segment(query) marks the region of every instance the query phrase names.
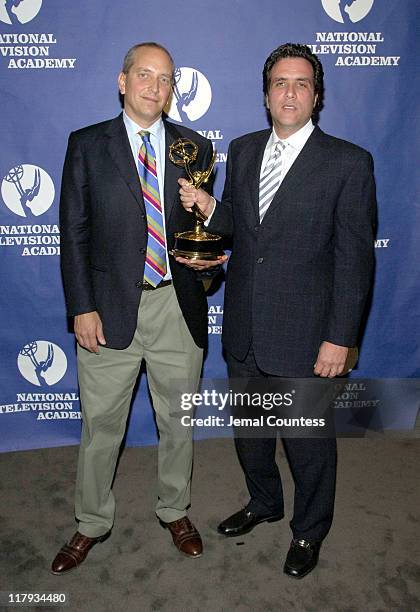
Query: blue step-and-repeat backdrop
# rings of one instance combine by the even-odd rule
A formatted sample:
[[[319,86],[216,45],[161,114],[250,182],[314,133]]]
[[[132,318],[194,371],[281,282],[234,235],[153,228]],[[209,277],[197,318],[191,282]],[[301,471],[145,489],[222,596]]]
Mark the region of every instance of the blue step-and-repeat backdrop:
[[[417,3],[407,0],[258,0],[186,0],[177,3],[164,0],[69,0],[0,0],[1,153],[0,158],[0,182],[1,324],[0,451],[76,444],[81,436],[74,339],[68,328],[59,268],[60,244],[58,209],[61,173],[68,135],[72,130],[113,117],[121,112],[116,81],[125,51],[136,42],[154,40],[169,48],[177,64],[175,96],[168,115],[175,122],[185,124],[210,138],[218,151],[215,196],[220,196],[223,186],[228,143],[235,137],[267,126],[262,93],[262,65],[272,49],[285,42],[305,42],[318,54],[324,66],[326,90],[320,125],[324,131],[366,147],[374,156],[379,208],[376,244],[376,280],[359,363],[353,376],[368,378],[414,378],[419,376],[420,354],[418,345],[420,278],[418,163],[415,135],[419,133],[415,104],[417,100],[419,41],[416,33]],[[226,374],[220,341],[223,318],[223,284],[209,294],[209,347],[203,376],[222,379]],[[126,443],[141,446],[157,442],[144,374],[135,397]],[[406,403],[403,386],[394,410]],[[193,87],[196,93],[188,105],[182,102]]]

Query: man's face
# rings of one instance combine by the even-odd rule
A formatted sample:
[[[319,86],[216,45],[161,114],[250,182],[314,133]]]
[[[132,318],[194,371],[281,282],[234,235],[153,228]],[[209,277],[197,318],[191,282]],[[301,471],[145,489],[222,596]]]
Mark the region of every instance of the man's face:
[[[314,75],[312,65],[305,58],[282,58],[276,62],[271,70],[269,91],[266,97],[266,105],[271,115],[275,131],[280,138],[286,138],[296,132],[307,123],[311,116],[317,99],[314,89]]]
[[[118,80],[120,93],[124,95],[124,108],[128,116],[142,127],[148,128],[159,118],[167,102],[172,90],[172,64],[167,54],[162,49],[146,46],[137,49],[132,66],[127,74],[120,73]]]

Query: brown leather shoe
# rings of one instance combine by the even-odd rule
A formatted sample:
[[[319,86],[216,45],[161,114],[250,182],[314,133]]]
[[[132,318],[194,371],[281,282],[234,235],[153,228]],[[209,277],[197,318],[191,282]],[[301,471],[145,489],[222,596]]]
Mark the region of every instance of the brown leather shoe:
[[[54,560],[51,567],[51,573],[58,575],[66,573],[74,569],[84,561],[90,549],[96,544],[105,540],[109,537],[110,532],[108,532],[102,536],[93,538],[83,535],[77,531],[69,543],[64,545],[60,550]]]
[[[170,530],[175,545],[180,552],[190,557],[196,558],[202,556],[203,547],[201,538],[199,533],[187,516],[185,516],[179,520],[167,523],[160,520],[161,526]]]

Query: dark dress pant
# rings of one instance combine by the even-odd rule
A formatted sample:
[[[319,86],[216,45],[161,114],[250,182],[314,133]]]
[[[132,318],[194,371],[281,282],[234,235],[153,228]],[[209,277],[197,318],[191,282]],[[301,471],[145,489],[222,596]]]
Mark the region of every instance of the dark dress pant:
[[[334,506],[337,452],[335,438],[314,438],[290,437],[283,439],[283,443],[294,481],[295,486],[293,518],[290,523],[294,538],[318,541],[323,540],[329,531],[332,522]],[[275,459],[276,445],[276,437],[264,438],[237,437],[235,433],[235,446],[245,477],[251,500],[247,508],[259,515],[281,514],[284,510],[283,490],[280,473]],[[251,346],[245,360],[239,361],[231,353],[226,354],[229,378],[269,378],[258,366]]]

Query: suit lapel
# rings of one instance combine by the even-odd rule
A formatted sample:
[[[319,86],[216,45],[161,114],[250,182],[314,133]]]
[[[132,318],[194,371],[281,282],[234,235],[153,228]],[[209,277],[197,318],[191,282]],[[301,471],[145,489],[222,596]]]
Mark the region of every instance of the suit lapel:
[[[145,213],[145,209],[138,172],[132,153],[126,130],[121,114],[113,120],[105,134],[108,141],[107,145],[107,149],[110,156],[118,170],[122,178],[126,183],[138,204]],[[185,175],[184,169],[173,164],[169,159],[169,147],[175,140],[182,137],[182,134],[177,130],[175,125],[164,121],[165,133],[165,165],[164,188],[164,195],[165,217],[167,222],[173,208],[178,192],[178,178]]]
[[[125,126],[122,117],[122,113],[118,117],[113,120],[105,135],[108,139],[108,144],[107,149],[109,154],[117,168],[121,176],[129,188],[136,201],[143,211],[145,210],[140,181],[137,169],[133,157]]]
[[[265,149],[266,146],[271,134],[271,130],[269,129],[257,134],[253,143],[249,150],[248,156],[249,160],[249,171],[247,171],[250,190],[251,204],[257,221],[259,224],[259,187],[261,167]]]
[[[171,144],[177,139],[182,137],[181,133],[176,129],[175,125],[164,121],[165,131],[165,166],[164,189],[164,196],[165,218],[167,224],[169,219],[178,195],[179,187],[177,182],[180,177],[185,176],[185,172],[182,166],[178,166],[169,160],[169,149]]]
[[[288,195],[292,194],[298,185],[308,176],[314,172],[319,165],[323,163],[326,146],[324,138],[324,133],[316,126],[300,153],[289,170],[274,197],[264,217],[263,222],[270,216]]]

